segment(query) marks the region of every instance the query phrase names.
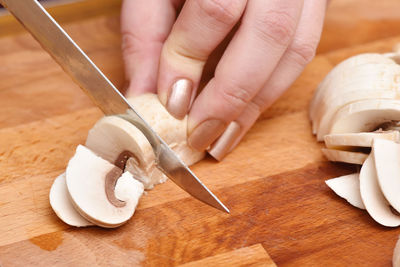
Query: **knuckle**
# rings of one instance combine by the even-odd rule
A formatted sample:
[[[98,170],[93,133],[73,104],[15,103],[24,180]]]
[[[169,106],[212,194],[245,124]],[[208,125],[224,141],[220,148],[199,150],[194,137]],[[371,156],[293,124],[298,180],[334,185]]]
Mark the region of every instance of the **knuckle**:
[[[237,85],[238,84],[234,84],[230,86],[225,86],[221,88],[220,93],[220,95],[223,101],[229,106],[231,110],[237,110],[239,111],[243,109],[251,100],[253,96],[249,90],[243,86]]]
[[[198,2],[201,9],[206,15],[213,18],[219,22],[223,24],[229,25],[233,25],[240,18],[242,11],[243,0],[199,0]]]
[[[269,42],[277,43],[278,45],[287,46],[290,42],[295,32],[297,24],[295,20],[291,15],[286,12],[282,11],[269,11],[262,14],[256,19],[255,30],[257,31],[261,38]]]
[[[120,33],[122,34],[121,41],[121,47],[123,54],[133,54],[137,52],[138,48],[138,42],[140,42],[140,39],[135,35],[131,32],[124,31],[124,32]]]
[[[207,56],[205,54],[190,48],[183,42],[179,42],[177,41],[172,43],[167,41],[164,45],[164,50],[168,56],[176,59],[180,61],[196,64],[203,64],[207,60]]]
[[[314,57],[316,52],[317,44],[318,46],[318,41],[311,41],[295,40],[291,45],[289,49],[295,56],[300,64],[303,65],[307,65]]]

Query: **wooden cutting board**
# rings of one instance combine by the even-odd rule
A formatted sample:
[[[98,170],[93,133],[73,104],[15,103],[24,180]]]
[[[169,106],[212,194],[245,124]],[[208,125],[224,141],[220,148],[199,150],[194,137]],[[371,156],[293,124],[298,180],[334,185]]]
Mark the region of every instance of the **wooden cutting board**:
[[[323,181],[329,178],[354,172],[356,167],[326,162],[311,131],[307,111],[308,104],[317,85],[337,62],[357,53],[390,51],[400,40],[399,0],[337,0],[332,1],[318,54],[298,80],[278,102],[265,112],[235,151],[219,164],[209,157],[194,166],[193,170],[221,199],[232,210],[229,215],[209,207],[192,198],[169,181],[148,192],[141,200],[135,215],[127,224],[117,229],[110,230],[93,227],[83,229],[71,228],[60,221],[50,208],[48,196],[53,179],[63,171],[76,146],[84,142],[88,131],[102,114],[29,35],[22,30],[9,18],[0,18],[0,234],[0,266],[168,266],[185,265],[234,266],[247,265],[273,266],[273,260],[278,266],[389,266],[394,246],[400,231],[379,226],[363,211],[352,207],[329,190]],[[64,23],[65,28],[116,85],[121,88],[124,80],[120,46],[118,1],[102,9],[100,3],[91,1],[93,9],[68,8],[53,11]],[[70,10],[75,11],[72,20],[65,19]],[[2,30],[5,24],[13,30]],[[89,17],[84,11],[91,10]]]

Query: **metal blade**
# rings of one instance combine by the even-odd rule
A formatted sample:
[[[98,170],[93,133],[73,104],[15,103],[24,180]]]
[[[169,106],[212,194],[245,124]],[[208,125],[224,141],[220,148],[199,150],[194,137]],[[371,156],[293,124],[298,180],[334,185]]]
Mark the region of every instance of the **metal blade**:
[[[220,201],[191,171],[141,117],[109,80],[47,12],[36,0],[0,0],[0,3],[10,11],[38,41],[42,46],[105,114],[107,115],[130,114],[121,116],[135,124],[143,133],[149,141],[152,146],[157,159],[157,167],[162,171],[174,182],[183,189],[193,196],[206,203],[214,207],[227,212],[230,212]]]

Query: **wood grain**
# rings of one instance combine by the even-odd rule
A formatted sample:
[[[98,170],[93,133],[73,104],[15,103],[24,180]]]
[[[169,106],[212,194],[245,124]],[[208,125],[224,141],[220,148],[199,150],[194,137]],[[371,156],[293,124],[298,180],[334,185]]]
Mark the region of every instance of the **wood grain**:
[[[259,244],[252,246],[238,249],[230,252],[219,254],[215,256],[205,258],[200,260],[187,263],[179,266],[182,267],[187,267],[206,266],[204,265],[213,266],[224,266],[228,267],[245,266],[253,266],[273,267],[277,265],[273,262],[270,258],[263,247]]]
[[[339,62],[349,56],[363,52],[387,52],[400,40],[400,33],[393,23],[400,21],[396,11],[400,6],[397,0],[380,0],[381,6],[372,1],[350,0],[336,0],[331,3],[319,53],[291,88],[268,110],[263,114],[235,151],[219,164],[209,157],[192,167],[193,171],[211,188],[232,211],[230,215],[222,213],[195,200],[169,181],[148,192],[141,200],[133,219],[118,229],[110,230],[91,227],[83,229],[71,228],[60,221],[50,208],[48,195],[53,179],[64,170],[77,145],[84,142],[88,131],[102,114],[29,35],[23,32],[0,35],[0,151],[0,266],[170,266],[184,265],[237,266],[241,264],[255,266],[271,266],[271,259],[280,266],[389,266],[393,248],[400,230],[380,227],[363,211],[352,207],[333,193],[324,183],[325,179],[354,172],[355,167],[327,162],[311,132],[307,109],[314,90],[323,77]],[[64,27],[118,87],[122,88],[124,82],[123,67],[120,49],[119,20],[114,3],[114,11],[102,11],[86,18],[76,15]],[[346,25],[350,25],[351,36],[343,37]],[[0,18],[0,30],[5,25]]]

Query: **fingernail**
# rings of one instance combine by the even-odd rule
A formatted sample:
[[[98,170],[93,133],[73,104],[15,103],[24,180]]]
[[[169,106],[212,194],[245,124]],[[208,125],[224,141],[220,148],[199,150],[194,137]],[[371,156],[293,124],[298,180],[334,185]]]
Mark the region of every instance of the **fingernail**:
[[[231,122],[223,133],[211,147],[208,151],[209,154],[219,161],[220,161],[233,149],[231,149],[233,145],[237,139],[240,135],[241,131],[240,132],[241,128],[240,126],[237,122],[233,121],[234,122]]]
[[[198,125],[189,135],[188,144],[192,147],[197,150],[202,151],[208,148],[211,143],[222,134],[227,124],[220,120],[214,119],[210,119],[212,120],[207,120]]]
[[[183,119],[188,112],[191,100],[192,88],[193,86],[191,81],[187,79],[180,79],[175,82],[171,88],[171,92],[168,98],[166,107],[171,115],[178,119]]]

